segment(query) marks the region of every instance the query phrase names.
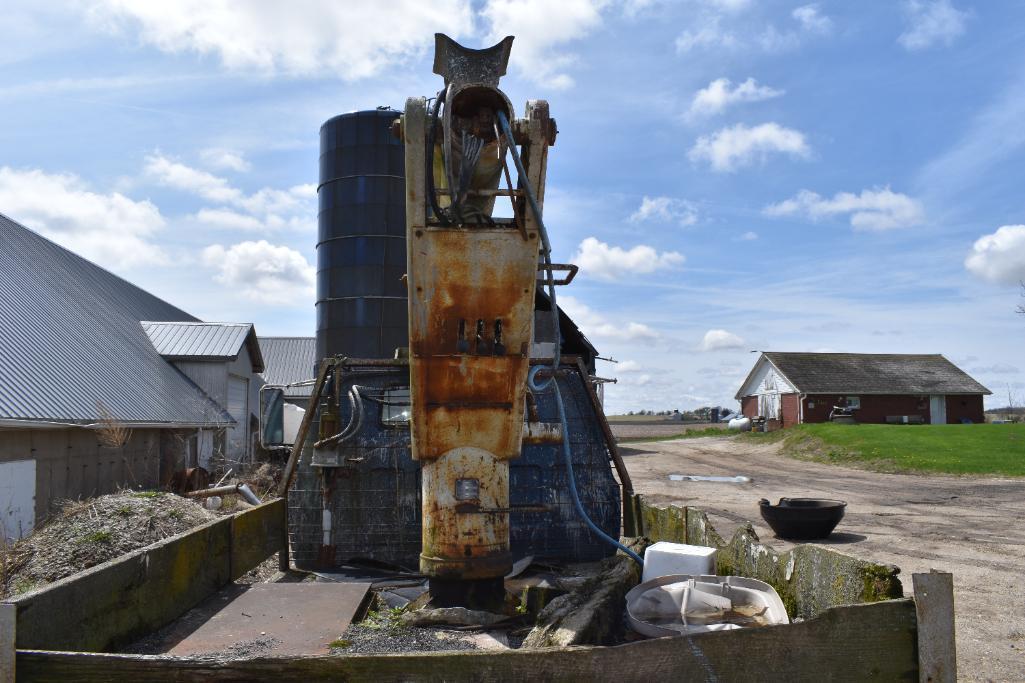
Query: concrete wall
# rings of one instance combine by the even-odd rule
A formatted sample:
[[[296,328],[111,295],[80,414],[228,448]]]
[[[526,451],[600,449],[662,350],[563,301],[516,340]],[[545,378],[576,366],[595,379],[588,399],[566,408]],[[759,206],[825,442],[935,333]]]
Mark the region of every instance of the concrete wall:
[[[135,429],[124,448],[115,449],[102,446],[98,440],[96,430],[77,428],[62,429],[22,429],[0,430],[0,462],[23,460],[34,460],[36,473],[35,490],[35,517],[37,524],[46,518],[59,500],[86,498],[113,492],[124,487],[155,487],[161,484],[161,433],[161,429]]]
[[[648,504],[641,496],[635,496],[633,501],[644,537],[654,541],[666,541],[717,548],[716,574],[746,576],[767,582],[775,588],[791,617],[810,618],[831,607],[899,598],[903,595],[903,587],[898,577],[900,570],[896,566],[861,560],[820,545],[802,544],[782,553],[762,544],[750,523],[738,529],[728,541],[718,533],[702,510],[693,507],[661,506]]]

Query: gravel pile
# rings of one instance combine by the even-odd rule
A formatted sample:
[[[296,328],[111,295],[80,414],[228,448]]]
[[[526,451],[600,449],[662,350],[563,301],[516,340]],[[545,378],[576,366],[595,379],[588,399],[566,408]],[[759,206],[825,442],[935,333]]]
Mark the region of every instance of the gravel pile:
[[[191,500],[173,494],[154,492],[122,492],[79,502],[68,502],[50,521],[13,547],[20,553],[27,554],[30,558],[20,566],[10,582],[14,594],[27,591],[57,580],[216,519],[216,515]]]
[[[350,626],[332,649],[332,653],[337,654],[359,653],[363,654],[421,652],[445,650],[469,650],[478,649],[476,645],[464,639],[462,634],[431,628],[407,627],[385,628],[367,626],[362,623]]]

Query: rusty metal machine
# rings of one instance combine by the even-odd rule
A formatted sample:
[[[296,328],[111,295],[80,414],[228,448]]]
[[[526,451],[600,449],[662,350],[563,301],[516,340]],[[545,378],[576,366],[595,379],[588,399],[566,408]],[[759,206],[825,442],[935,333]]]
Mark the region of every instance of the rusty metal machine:
[[[484,593],[496,591],[513,564],[509,544],[509,461],[520,456],[527,375],[533,331],[534,294],[540,239],[535,217],[525,214],[522,221],[496,220],[490,215],[498,190],[506,150],[518,142],[503,136],[497,116],[512,117],[512,105],[497,85],[505,71],[513,38],[507,38],[489,50],[471,51],[438,34],[434,71],[445,78],[445,89],[438,95],[430,116],[425,98],[408,100],[403,121],[406,162],[412,456],[421,462],[423,521],[421,571],[430,577],[435,598],[443,600],[449,584],[458,595],[479,586]],[[539,185],[553,131],[542,106],[535,106],[536,117],[520,124],[521,142],[535,151],[527,170]],[[517,190],[508,188],[504,191],[516,197]]]
[[[323,570],[373,564],[427,575],[434,604],[493,605],[504,597],[503,579],[516,558],[579,562],[610,556],[632,488],[594,388],[596,351],[556,303],[554,286],[570,282],[576,267],[552,263],[542,215],[548,149],[557,132],[544,101],[530,101],[519,119],[498,83],[506,68],[512,37],[487,50],[469,50],[438,34],[434,69],[446,82],[436,99],[411,98],[402,113],[385,108],[336,116],[322,126],[317,299],[318,376],[281,485],[288,498],[292,557],[298,566]],[[511,202],[511,217],[499,217],[494,209],[498,199]]]
[[[510,538],[509,461],[520,457],[533,336],[535,289],[539,271],[550,288],[556,280],[541,216],[548,147],[554,143],[556,128],[545,101],[529,102],[524,118],[514,120],[512,104],[497,85],[506,68],[513,40],[512,36],[485,50],[469,50],[438,33],[434,69],[445,81],[429,112],[425,98],[407,100],[402,126],[406,155],[406,194],[412,454],[422,465],[422,548],[419,567],[430,579],[435,602],[486,602],[489,595],[503,595],[502,578],[511,569]],[[562,442],[565,417],[558,423],[527,423],[526,431],[548,434]],[[497,196],[511,197],[514,217],[502,220],[491,215]],[[508,156],[516,163],[518,185],[513,187]],[[531,373],[531,389],[542,388]],[[558,371],[558,353],[550,370]],[[503,175],[508,186],[498,188]]]

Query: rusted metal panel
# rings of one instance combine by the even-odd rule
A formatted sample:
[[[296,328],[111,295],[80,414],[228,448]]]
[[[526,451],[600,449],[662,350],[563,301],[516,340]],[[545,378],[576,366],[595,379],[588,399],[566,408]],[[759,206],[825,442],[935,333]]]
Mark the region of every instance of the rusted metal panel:
[[[533,296],[538,239],[535,231],[524,241],[517,231],[506,228],[468,228],[412,227],[410,247],[410,354],[414,457],[423,460],[439,457],[455,446],[471,446],[487,450],[500,459],[517,458],[520,448],[526,374],[533,321]]]
[[[423,537],[421,568],[433,577],[467,580],[500,577],[507,573],[512,563],[509,547],[509,464],[485,450],[472,447],[455,447],[439,458],[424,465],[422,472],[424,514]],[[467,486],[462,482],[476,482]]]
[[[249,649],[255,654],[274,656],[329,654],[331,642],[340,636],[365,603],[370,583],[270,583],[245,586],[230,586],[187,614],[165,634],[166,649],[158,648],[169,654],[180,656],[204,654],[210,655]]]

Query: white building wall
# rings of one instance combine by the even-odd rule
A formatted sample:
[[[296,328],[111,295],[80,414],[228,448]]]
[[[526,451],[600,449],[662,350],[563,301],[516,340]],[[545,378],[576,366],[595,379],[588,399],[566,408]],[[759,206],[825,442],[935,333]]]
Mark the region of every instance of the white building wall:
[[[781,394],[797,393],[796,388],[766,360],[761,358],[753,373],[740,391],[740,396],[758,396],[759,415],[769,418],[781,419]]]

